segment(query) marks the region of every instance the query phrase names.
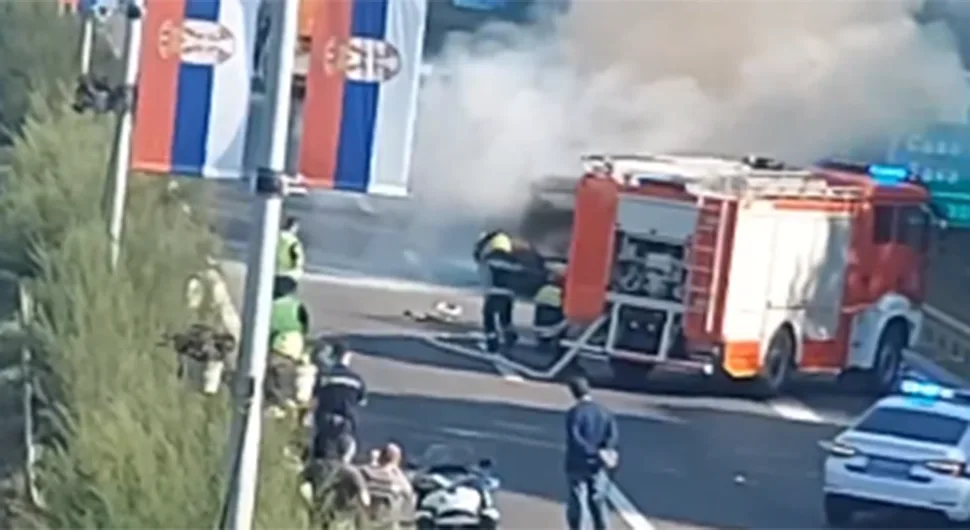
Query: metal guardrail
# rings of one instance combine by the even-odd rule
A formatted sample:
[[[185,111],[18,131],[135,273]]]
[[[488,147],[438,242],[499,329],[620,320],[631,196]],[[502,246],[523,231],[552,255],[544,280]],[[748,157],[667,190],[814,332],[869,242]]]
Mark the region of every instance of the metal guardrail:
[[[958,369],[964,367],[966,371],[970,372],[970,324],[962,322],[931,306],[926,305],[924,309],[925,320],[920,342],[918,346],[919,351],[930,359],[940,363],[950,370]],[[955,375],[964,375],[962,372]]]
[[[38,394],[37,382],[32,370],[33,356],[29,343],[25,342],[21,351],[21,366],[24,425],[23,429],[25,454],[24,468],[25,482],[29,501],[35,506],[40,507],[44,506],[37,479],[36,465],[39,459],[40,447],[37,438],[36,428],[37,412],[35,407]],[[18,319],[22,329],[27,330],[32,323],[34,311],[34,301],[29,292],[23,285],[18,285]]]

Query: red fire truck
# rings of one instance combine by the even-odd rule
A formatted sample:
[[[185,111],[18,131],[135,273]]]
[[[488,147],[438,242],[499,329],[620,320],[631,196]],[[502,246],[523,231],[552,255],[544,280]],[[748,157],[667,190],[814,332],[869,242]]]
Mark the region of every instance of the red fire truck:
[[[915,343],[922,324],[923,267],[936,225],[926,191],[901,168],[830,163],[806,169],[790,167],[770,159],[651,155],[615,157],[599,156],[585,157],[586,171],[575,190],[563,307],[571,323],[584,330],[570,351],[592,350],[607,354],[616,377],[632,383],[641,379],[656,365],[668,365],[755,383],[767,393],[781,392],[795,371],[838,373],[879,392],[893,384],[901,366],[903,349]]]

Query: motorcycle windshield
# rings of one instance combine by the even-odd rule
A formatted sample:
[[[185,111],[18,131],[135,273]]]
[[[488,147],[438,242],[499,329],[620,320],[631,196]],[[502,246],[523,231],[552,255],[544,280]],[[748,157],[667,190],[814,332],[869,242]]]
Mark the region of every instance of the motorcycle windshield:
[[[464,445],[438,444],[431,444],[424,452],[420,460],[420,465],[425,468],[453,467],[455,466],[472,467],[476,465],[475,455],[473,450],[469,447]]]

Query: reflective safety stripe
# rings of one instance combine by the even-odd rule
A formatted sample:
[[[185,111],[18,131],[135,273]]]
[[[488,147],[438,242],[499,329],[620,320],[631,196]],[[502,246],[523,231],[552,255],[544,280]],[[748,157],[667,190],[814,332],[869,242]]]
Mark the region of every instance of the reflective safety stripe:
[[[511,297],[515,294],[513,290],[505,288],[492,286],[487,286],[485,292],[489,295],[506,296]]]
[[[343,386],[358,389],[362,389],[362,384],[360,380],[352,376],[340,375],[325,375],[319,378],[319,384],[321,387],[330,386]]]
[[[565,321],[558,324],[550,326],[534,326],[534,330],[536,334],[541,338],[553,338],[562,332],[566,328],[567,324]]]
[[[499,259],[487,259],[485,262],[487,266],[496,269],[508,271],[519,271],[525,268],[521,265],[510,261],[505,259]]]

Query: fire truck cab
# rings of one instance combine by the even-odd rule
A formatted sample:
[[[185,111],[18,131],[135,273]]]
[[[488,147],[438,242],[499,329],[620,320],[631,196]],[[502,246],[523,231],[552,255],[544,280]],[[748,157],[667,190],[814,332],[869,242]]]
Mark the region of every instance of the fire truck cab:
[[[794,371],[847,374],[873,391],[884,391],[896,381],[904,349],[915,343],[922,324],[923,267],[936,224],[924,188],[911,180],[905,168],[832,163],[796,169],[770,159],[647,155],[617,157],[585,156],[586,172],[577,185],[563,305],[569,322],[586,330],[576,342],[576,349],[592,349],[608,355],[615,377],[629,384],[641,380],[654,366],[665,365],[754,382],[766,393],[782,392]]]

